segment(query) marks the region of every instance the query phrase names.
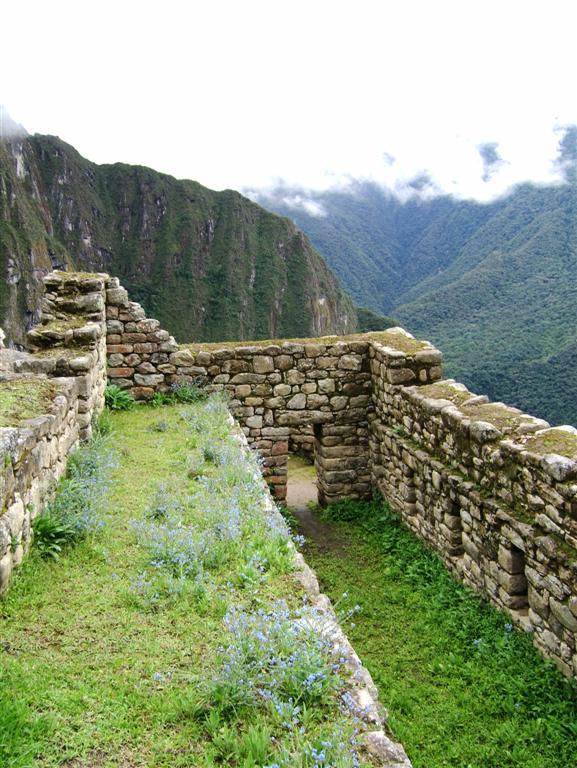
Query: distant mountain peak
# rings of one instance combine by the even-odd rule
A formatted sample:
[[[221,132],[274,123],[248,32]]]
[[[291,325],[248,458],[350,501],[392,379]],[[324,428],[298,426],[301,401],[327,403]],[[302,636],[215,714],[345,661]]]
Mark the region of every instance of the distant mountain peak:
[[[28,133],[24,127],[13,120],[4,106],[0,104],[0,140],[7,140],[28,137]]]

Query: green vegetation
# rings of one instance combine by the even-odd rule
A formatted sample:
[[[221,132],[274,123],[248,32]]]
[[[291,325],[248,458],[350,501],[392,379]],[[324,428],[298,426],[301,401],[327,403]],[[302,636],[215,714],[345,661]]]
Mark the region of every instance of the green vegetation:
[[[77,543],[97,532],[102,526],[102,507],[108,486],[109,474],[114,465],[114,454],[105,435],[106,429],[101,431],[97,428],[90,444],[83,446],[75,451],[69,458],[66,473],[58,485],[54,499],[48,503],[32,524],[35,550],[41,557],[58,559],[64,547]]]
[[[528,437],[524,446],[530,451],[539,454],[556,453],[573,459],[577,459],[577,435],[566,431],[555,429],[543,431],[536,435]]]
[[[531,644],[530,637],[514,630],[507,618],[451,579],[438,557],[426,549],[382,503],[345,502],[327,508],[324,519],[333,521],[331,546],[308,544],[304,555],[320,577],[321,586],[333,599],[345,592],[362,607],[355,624],[347,629],[355,648],[371,672],[389,712],[389,721],[397,738],[403,743],[415,768],[475,767],[492,768],[564,768],[577,764],[577,686],[561,676],[551,664],[543,662]]]
[[[164,409],[140,408],[107,414],[116,431],[106,439],[117,447],[118,466],[106,469],[110,485],[98,535],[79,539],[76,546],[56,550],[58,558],[42,557],[32,551],[0,604],[0,765],[6,768],[179,766],[257,768],[313,768],[317,765],[351,768],[356,764],[351,740],[355,727],[352,717],[342,712],[339,703],[346,674],[325,637],[314,629],[319,619],[303,601],[302,589],[292,575],[292,557],[285,523],[263,511],[263,485],[255,458],[242,453],[228,421],[228,411],[219,398]],[[73,461],[69,476],[92,487],[94,454],[80,452]],[[68,513],[77,509],[64,484],[56,501]],[[196,472],[186,472],[193,460]]]
[[[0,322],[12,339],[23,344],[25,312],[36,311],[41,299],[37,270],[66,265],[80,270],[105,271],[119,277],[133,300],[140,301],[150,316],[155,317],[181,341],[300,335],[309,335],[318,328],[337,333],[356,330],[356,314],[351,301],[325,263],[289,220],[274,216],[234,191],[214,192],[192,181],[178,180],[147,168],[119,164],[98,166],[84,159],[70,146],[53,136],[32,136],[22,143],[29,172],[24,180],[16,175],[9,142],[0,147],[0,224]],[[24,278],[13,285],[7,280],[9,255]],[[31,178],[37,183],[41,198],[32,188]]]
[[[431,384],[419,387],[419,393],[425,397],[430,398],[448,400],[459,406],[474,396],[470,392],[464,391],[449,384],[444,381]]]
[[[507,433],[516,431],[523,422],[522,416],[506,406],[493,403],[474,403],[470,405],[463,405],[461,409],[464,414],[473,421],[485,421],[492,424],[501,431]]]
[[[358,329],[360,332],[381,331],[393,326],[397,324],[394,319],[383,315],[365,307],[357,307]]]
[[[156,391],[149,403],[154,407],[159,407],[167,405],[183,403],[194,403],[206,400],[207,394],[200,384],[180,385],[175,383],[168,392],[162,392]]]
[[[356,302],[392,316],[414,334],[430,340],[445,353],[446,374],[464,382],[469,387],[496,400],[502,400],[555,423],[577,423],[577,334],[571,310],[577,298],[577,198],[574,173],[566,184],[546,187],[527,184],[518,187],[508,195],[487,205],[440,196],[429,200],[414,198],[403,203],[373,184],[358,184],[348,192],[309,193],[328,215],[315,217],[286,205],[287,190],[260,200],[270,209],[293,218],[328,262]]]
[[[264,347],[272,345],[278,345],[286,342],[298,344],[305,344],[310,343],[330,345],[342,341],[348,342],[361,341],[375,341],[387,346],[393,347],[400,351],[412,353],[428,347],[425,342],[409,337],[402,333],[388,330],[367,332],[336,336],[302,337],[274,339],[246,340],[246,346]],[[222,349],[236,349],[240,346],[236,341],[223,341],[222,342],[185,344],[179,346],[189,349],[194,352],[207,351],[214,351]]]
[[[413,354],[427,347],[425,342],[410,337],[401,332],[396,332],[392,330],[387,330],[377,336],[376,334],[369,334],[373,340],[378,341],[382,344],[403,352],[409,355]]]
[[[51,406],[56,390],[55,384],[49,381],[36,378],[23,378],[2,382],[0,389],[0,427],[16,427],[26,420],[36,417],[48,412]]]
[[[107,384],[104,395],[106,406],[113,411],[120,411],[131,410],[136,404],[134,397],[126,390],[114,384]]]

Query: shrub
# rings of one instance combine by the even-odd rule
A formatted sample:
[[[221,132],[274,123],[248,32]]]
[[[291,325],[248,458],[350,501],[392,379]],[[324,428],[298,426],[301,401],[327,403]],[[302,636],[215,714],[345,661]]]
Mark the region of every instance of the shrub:
[[[34,534],[34,544],[36,549],[42,557],[58,559],[60,553],[64,546],[74,541],[76,537],[76,530],[71,521],[63,519],[60,515],[49,509],[37,517],[32,523],[32,527]]]
[[[173,384],[171,388],[171,394],[174,402],[181,403],[193,403],[206,400],[208,396],[206,390],[202,387],[200,381],[189,385],[185,385]]]
[[[156,391],[148,403],[154,408],[156,408],[171,404],[174,401],[170,394],[163,392]]]
[[[108,408],[118,411],[129,410],[133,408],[136,402],[132,395],[127,391],[114,384],[109,384],[105,390],[105,402]]]

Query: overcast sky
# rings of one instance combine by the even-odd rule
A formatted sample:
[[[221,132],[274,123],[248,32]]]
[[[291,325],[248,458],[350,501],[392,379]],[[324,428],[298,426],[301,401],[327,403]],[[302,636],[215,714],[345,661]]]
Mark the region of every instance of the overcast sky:
[[[186,0],[140,1],[29,0],[3,3],[0,90],[0,103],[30,132],[57,134],[93,161],[138,163],[215,188],[255,188],[284,182],[320,189],[354,178],[371,178],[396,187],[425,171],[442,190],[486,200],[520,180],[552,181],[553,162],[562,127],[577,122],[577,0]]]

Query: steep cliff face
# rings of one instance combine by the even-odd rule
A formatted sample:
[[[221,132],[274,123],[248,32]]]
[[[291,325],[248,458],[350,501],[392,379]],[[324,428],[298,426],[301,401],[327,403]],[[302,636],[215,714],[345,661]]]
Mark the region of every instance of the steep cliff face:
[[[290,220],[271,214],[234,191],[213,192],[192,181],[178,180],[146,168],[119,164],[98,166],[82,158],[74,149],[55,137],[37,136],[14,139],[0,146],[0,268],[3,274],[0,295],[0,320],[12,341],[20,344],[38,303],[39,277],[55,267],[108,272],[119,276],[129,291],[181,341],[234,339],[341,334],[356,330],[356,309],[328,267]]]
[[[41,277],[53,268],[70,266],[71,262],[62,244],[54,238],[50,211],[40,191],[40,181],[32,147],[25,137],[16,137],[8,143],[0,143],[0,322],[7,332],[10,339],[22,343],[26,330],[38,317],[41,288]]]

